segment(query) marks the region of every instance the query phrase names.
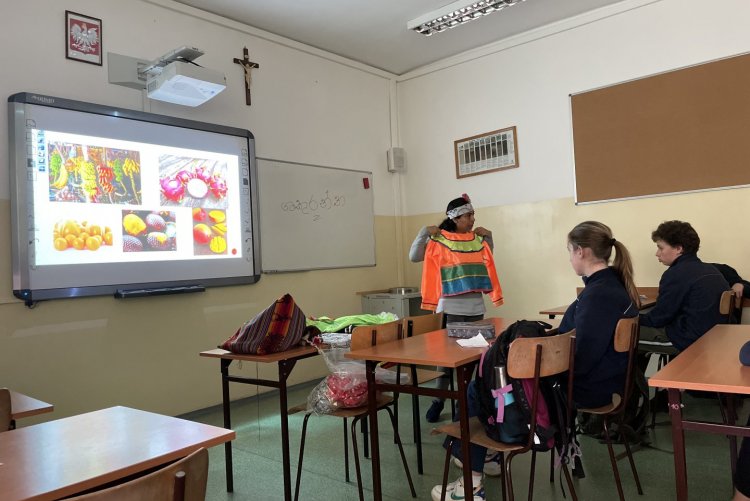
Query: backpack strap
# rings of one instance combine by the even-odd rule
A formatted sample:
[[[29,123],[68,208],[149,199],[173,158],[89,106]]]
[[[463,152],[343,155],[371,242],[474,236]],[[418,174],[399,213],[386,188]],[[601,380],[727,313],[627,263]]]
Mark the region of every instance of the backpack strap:
[[[489,346],[487,349],[483,350],[480,360],[478,371],[478,376],[481,377],[483,376],[483,365],[485,358],[486,353],[489,351]]]
[[[496,423],[500,423],[504,422],[505,394],[506,394],[512,391],[512,384],[509,384],[499,389],[492,389],[491,392],[492,395],[498,402],[496,418]]]

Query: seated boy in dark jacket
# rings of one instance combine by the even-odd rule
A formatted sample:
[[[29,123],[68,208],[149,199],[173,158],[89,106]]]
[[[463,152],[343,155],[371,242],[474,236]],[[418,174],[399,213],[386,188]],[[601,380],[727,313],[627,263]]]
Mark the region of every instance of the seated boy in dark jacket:
[[[652,350],[669,352],[669,342],[673,346],[672,353],[682,351],[722,320],[719,310],[720,297],[723,292],[731,288],[717,268],[710,264],[702,262],[697,255],[700,244],[700,239],[697,233],[689,223],[680,221],[662,222],[652,234],[652,239],[657,245],[656,256],[661,263],[668,266],[659,283],[659,295],[655,306],[648,312],[640,315],[640,340],[646,344],[653,343],[660,344],[667,349]]]

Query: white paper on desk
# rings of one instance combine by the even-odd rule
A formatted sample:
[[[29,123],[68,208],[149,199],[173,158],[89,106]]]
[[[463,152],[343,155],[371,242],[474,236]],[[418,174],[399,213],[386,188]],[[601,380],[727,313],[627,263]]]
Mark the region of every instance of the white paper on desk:
[[[460,346],[465,347],[487,347],[488,345],[487,341],[481,334],[477,334],[477,335],[471,338],[465,339],[458,339],[457,342]]]

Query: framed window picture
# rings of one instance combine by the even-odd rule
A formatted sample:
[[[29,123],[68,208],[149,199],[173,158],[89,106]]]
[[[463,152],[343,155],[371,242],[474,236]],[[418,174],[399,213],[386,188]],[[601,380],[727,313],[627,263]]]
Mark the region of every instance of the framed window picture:
[[[66,58],[97,65],[102,65],[102,20],[66,10],[65,14]]]
[[[456,171],[456,177],[461,178],[507,169],[519,167],[517,147],[516,127],[514,126],[454,141],[454,147]]]

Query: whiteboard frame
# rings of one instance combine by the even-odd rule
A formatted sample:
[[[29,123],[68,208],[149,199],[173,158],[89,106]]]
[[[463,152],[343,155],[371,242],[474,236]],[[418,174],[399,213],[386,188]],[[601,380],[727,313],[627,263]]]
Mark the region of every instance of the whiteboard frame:
[[[375,267],[377,264],[377,248],[374,218],[375,214],[374,207],[374,193],[373,191],[372,203],[373,225],[372,229],[373,239],[373,250],[374,262],[371,264],[344,266],[308,267],[279,270],[266,270],[263,266],[263,257],[262,246],[259,250],[260,262],[260,272],[264,274],[273,274],[292,273],[306,271],[358,268]],[[272,158],[256,156],[256,167],[259,180],[261,167],[259,161],[273,162],[291,165],[296,165],[304,167],[312,167],[333,170],[358,173],[366,175],[373,180],[373,172],[354,169],[343,168],[309,163],[290,161]],[[259,188],[258,201],[259,226],[261,238],[263,234],[261,209],[262,189],[258,184]],[[371,185],[369,189],[374,189]]]

